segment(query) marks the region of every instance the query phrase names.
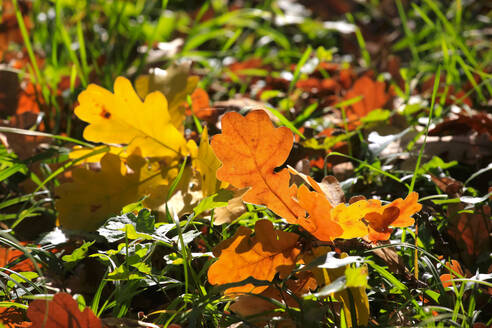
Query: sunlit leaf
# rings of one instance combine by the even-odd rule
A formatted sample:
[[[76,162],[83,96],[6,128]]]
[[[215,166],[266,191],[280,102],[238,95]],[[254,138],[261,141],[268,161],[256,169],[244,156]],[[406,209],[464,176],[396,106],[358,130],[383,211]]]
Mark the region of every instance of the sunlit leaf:
[[[84,138],[90,141],[114,144],[123,144],[128,145],[128,153],[133,153],[135,149],[139,148],[143,157],[176,157],[187,154],[186,141],[184,137],[172,123],[166,98],[159,92],[154,92],[148,95],[142,103],[131,84],[126,78],[118,77],[114,85],[114,94],[103,88],[93,84],[89,85],[87,89],[80,94],[78,98],[79,103],[74,112],[80,119],[90,124],[84,129]]]
[[[295,263],[301,250],[295,246],[299,237],[297,234],[278,230],[274,230],[273,225],[269,220],[259,220],[255,226],[255,236],[251,237],[252,231],[245,227],[241,226],[234,236],[218,244],[214,249],[214,255],[219,259],[209,268],[208,275],[208,279],[211,284],[218,285],[235,282],[239,282],[249,277],[261,280],[271,281],[277,272],[284,276],[289,273]],[[265,290],[268,286],[258,286],[256,287],[251,284],[247,284],[243,286],[229,288],[224,292],[227,294],[252,292],[253,293],[260,293]]]

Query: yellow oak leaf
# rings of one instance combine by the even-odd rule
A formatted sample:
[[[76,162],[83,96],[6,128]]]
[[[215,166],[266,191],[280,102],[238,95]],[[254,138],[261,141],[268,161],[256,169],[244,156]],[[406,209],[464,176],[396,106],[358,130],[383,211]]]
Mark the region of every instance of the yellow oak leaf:
[[[238,282],[242,281],[249,277],[261,280],[272,281],[277,272],[283,277],[287,276],[291,271],[301,250],[296,246],[299,235],[274,229],[273,224],[267,220],[258,220],[255,226],[255,236],[251,237],[252,230],[241,225],[234,236],[218,244],[213,251],[214,255],[219,259],[209,268],[208,275],[208,279],[211,284],[216,285]],[[241,293],[261,293],[269,287],[267,286],[254,286],[252,283],[241,286],[228,288],[225,292],[226,295]]]
[[[82,160],[78,163],[99,163],[103,156],[108,152],[116,155],[122,158],[126,158],[127,154],[124,148],[120,147],[108,146],[101,145],[103,146],[97,146],[93,148],[78,146],[74,146],[71,151],[68,155],[70,159],[75,160],[79,159],[83,157],[89,156]],[[90,155],[91,153],[95,153],[94,155]],[[106,151],[103,150],[106,149]]]
[[[223,163],[217,172],[217,178],[230,184],[237,188],[251,187],[242,199],[247,202],[266,206],[280,216],[284,218],[290,223],[295,223],[298,217],[304,216],[305,212],[293,198],[297,192],[296,185],[289,186],[290,174],[286,168],[277,173],[273,170],[285,162],[293,145],[293,134],[287,127],[275,128],[264,110],[256,110],[249,113],[245,117],[235,112],[230,112],[224,115],[221,122],[222,126],[222,134],[216,135],[212,138],[211,145],[218,159]]]
[[[56,188],[55,193],[58,197],[55,204],[59,214],[59,224],[65,228],[75,230],[95,231],[110,216],[118,214],[125,205],[137,201],[145,195],[151,195],[146,202],[150,202],[160,195],[169,183],[169,179],[162,176],[169,173],[170,169],[161,170],[160,166],[144,165],[146,160],[133,154],[128,160],[130,170],[121,160],[118,156],[108,153],[101,160],[101,171],[94,171],[80,167],[72,171],[73,182],[63,184]]]
[[[201,186],[204,197],[214,194],[218,190],[219,184],[216,175],[217,170],[220,166],[220,162],[217,158],[212,148],[209,143],[208,132],[207,127],[205,127],[202,132],[200,140],[200,145],[197,147],[193,140],[189,140],[188,145],[193,160],[192,164],[195,169],[200,172],[201,178]]]
[[[183,130],[183,122],[185,118],[185,105],[188,95],[191,95],[200,80],[197,76],[189,76],[190,67],[190,63],[183,63],[181,64],[173,64],[167,70],[155,69],[150,74],[140,75],[135,82],[135,87],[138,95],[143,99],[150,93],[154,91],[159,91],[164,94],[168,101],[168,106],[172,124],[179,130]]]
[[[129,81],[123,77],[117,77],[114,86],[114,94],[99,86],[92,84],[78,96],[79,105],[75,108],[75,114],[82,120],[90,124],[84,129],[84,138],[90,141],[112,144],[128,144],[127,152],[131,154],[135,149],[139,148],[143,157],[177,157],[188,154],[185,138],[171,122],[171,118],[168,111],[167,101],[164,95],[159,92],[150,93],[142,103]]]

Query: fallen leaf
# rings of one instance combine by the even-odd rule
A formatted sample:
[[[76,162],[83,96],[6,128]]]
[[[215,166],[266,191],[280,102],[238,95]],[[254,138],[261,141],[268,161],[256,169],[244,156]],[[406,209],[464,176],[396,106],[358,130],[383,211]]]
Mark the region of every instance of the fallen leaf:
[[[364,219],[368,222],[369,234],[364,238],[372,242],[388,240],[393,230],[388,227],[399,227],[401,228],[413,225],[415,221],[412,217],[413,215],[421,210],[422,205],[418,203],[418,194],[415,192],[411,192],[405,199],[399,198],[386,205],[382,206],[380,201],[375,199],[368,200],[367,206],[365,209],[366,213]]]
[[[445,268],[449,271],[449,274],[442,274],[440,277],[441,282],[444,288],[445,287],[452,287],[454,283],[449,280],[465,277],[462,269],[458,261],[454,260],[451,260],[451,262],[446,262]]]
[[[19,97],[18,97],[21,90],[19,81],[18,74],[14,72],[5,70],[0,70],[0,115],[3,119],[16,113],[18,107]]]
[[[371,252],[383,260],[387,264],[390,271],[399,274],[403,274],[407,276],[411,274],[407,267],[406,267],[402,257],[398,255],[398,253],[392,248],[388,247],[374,248],[380,246],[385,245],[383,242],[379,242],[371,244],[372,249]]]
[[[384,82],[374,81],[370,78],[366,76],[363,76],[355,82],[351,89],[346,94],[344,99],[347,100],[362,96],[362,99],[351,105],[346,110],[346,114],[349,121],[358,121],[372,111],[383,107],[388,101],[390,97],[385,91],[386,86]]]
[[[165,96],[159,92],[154,92],[148,95],[142,103],[131,84],[126,78],[118,77],[114,85],[114,94],[103,88],[93,84],[89,85],[78,97],[79,105],[75,108],[75,113],[80,119],[90,124],[84,129],[84,138],[90,141],[117,144],[128,144],[127,153],[133,153],[135,149],[139,148],[143,157],[176,157],[188,154],[185,138],[172,123]]]
[[[43,300],[34,300],[30,305],[27,311],[27,315],[32,322],[32,328],[65,328],[69,327],[76,328],[102,328],[102,324],[99,318],[97,318],[90,308],[86,308],[81,312],[77,303],[70,294],[64,293],[56,293],[51,301]]]
[[[202,132],[198,149],[193,141],[189,141],[188,147],[192,156],[192,161],[193,167],[200,172],[202,192],[205,197],[214,194],[218,190],[219,182],[217,181],[216,172],[220,166],[220,162],[217,158],[212,148],[209,143],[208,132],[207,126],[205,127]]]
[[[363,237],[372,242],[389,239],[390,235],[393,230],[388,227],[406,227],[413,224],[414,220],[411,216],[421,210],[421,205],[417,203],[418,198],[418,194],[414,192],[408,195],[406,200],[398,199],[386,205],[382,206],[380,201],[375,199],[367,200],[365,198],[355,199],[353,198],[348,206],[343,203],[333,206],[319,188],[315,187],[315,191],[311,192],[304,185],[299,188],[297,197],[301,206],[310,214],[307,218],[299,217],[297,223],[321,241],[331,241],[336,238],[348,239],[360,237]],[[310,186],[316,186],[314,179]]]
[[[309,218],[300,217],[297,223],[321,241],[331,241],[342,235],[344,231],[340,225],[331,219],[330,214],[333,207],[323,194],[316,192],[310,192],[303,184],[298,190],[298,194],[297,196],[299,203],[309,214]],[[361,222],[362,229],[366,230],[365,225]]]
[[[146,75],[140,75],[135,82],[136,93],[143,99],[152,92],[159,91],[163,93],[168,102],[168,109],[170,117],[170,122],[179,130],[183,129],[183,122],[185,118],[185,107],[187,95],[191,95],[199,80],[197,76],[189,76],[191,62],[187,62],[179,64],[174,64],[165,70],[156,68]]]
[[[217,178],[230,184],[237,188],[251,187],[242,199],[246,202],[268,206],[271,210],[291,223],[295,223],[298,217],[304,216],[304,211],[292,197],[296,195],[296,185],[289,186],[289,173],[286,168],[275,174],[274,169],[283,164],[289,155],[293,142],[292,132],[287,127],[274,128],[266,113],[260,110],[254,110],[244,117],[237,113],[232,112],[225,114],[222,120],[222,133],[213,137],[211,145],[218,159],[223,163],[217,172]]]
[[[241,225],[234,236],[218,244],[213,251],[215,257],[219,257],[217,261],[210,266],[208,273],[208,279],[211,284],[216,285],[220,285],[242,281],[249,277],[252,277],[258,280],[272,281],[277,272],[281,277],[285,277],[292,269],[301,250],[296,246],[299,235],[292,233],[279,230],[274,230],[273,225],[269,220],[261,220],[256,222],[255,227],[255,236],[251,237],[252,230]],[[226,296],[238,293],[253,293],[257,294],[266,290],[269,286],[255,286],[249,283],[242,286],[228,288],[225,292]]]
[[[453,119],[448,119],[436,125],[434,128],[429,131],[429,135],[432,136],[459,135],[467,134],[473,130],[479,134],[486,134],[492,141],[492,119],[489,114],[485,113],[476,113],[476,114],[469,116],[461,114],[458,114],[458,117]]]
[[[207,121],[212,122],[216,117],[218,113],[216,109],[210,106],[210,100],[208,95],[205,90],[197,87],[191,95],[191,111],[198,119]]]
[[[166,197],[167,186],[170,178],[177,175],[177,168],[172,169],[167,167],[163,168],[156,162],[148,165],[146,160],[136,155],[132,155],[128,160],[128,164],[133,173],[124,165],[118,156],[108,153],[101,160],[101,171],[93,171],[83,168],[75,168],[72,173],[73,182],[63,184],[56,188],[55,192],[59,197],[54,204],[59,212],[59,222],[65,229],[94,231],[108,218],[112,215],[118,214],[125,205],[135,202],[145,195],[151,196],[143,202],[152,208],[163,203],[162,197]]]
[[[31,327],[32,323],[26,320],[25,311],[19,308],[12,306],[0,307],[0,326],[7,328],[24,328]]]
[[[278,314],[273,312],[278,306],[272,301],[276,301],[290,307],[299,308],[299,303],[296,298],[308,292],[317,288],[317,283],[310,272],[304,271],[297,274],[295,279],[289,279],[286,283],[286,290],[280,291],[278,287],[270,286],[264,291],[258,295],[252,294],[240,295],[235,302],[230,306],[230,310],[236,313],[254,323],[259,327],[264,327],[269,319]],[[280,324],[289,322],[295,327],[295,323],[287,317],[279,322]]]
[[[106,147],[109,149],[105,152],[100,152],[94,155],[90,156],[79,162],[79,164],[86,163],[99,163],[106,153],[110,153],[120,157],[121,158],[126,158],[127,156],[125,149],[121,147],[108,146],[97,146],[92,148],[79,146],[74,146],[71,151],[68,155],[70,159],[75,160],[88,155],[93,152],[97,152],[103,148]]]
[[[214,211],[214,225],[220,225],[232,222],[241,216],[247,210],[242,198],[247,189],[243,189],[235,190],[233,198],[229,200],[227,205],[223,207],[216,208]]]
[[[249,70],[254,69],[261,69],[264,67],[263,62],[261,58],[251,58],[240,62],[235,62],[229,65],[228,68],[230,71],[230,73],[232,73],[237,77],[241,79],[244,79],[250,76],[245,73]]]
[[[321,94],[332,92],[338,89],[339,87],[338,83],[333,79],[329,78],[321,79],[314,78],[300,79],[296,84],[296,87],[304,91],[312,93]]]
[[[27,272],[36,270],[35,266],[30,259],[27,258],[21,261],[17,261],[26,254],[22,251],[12,247],[6,247],[0,246],[0,267],[6,267],[10,265],[9,269],[18,272]],[[21,244],[26,245],[23,241]]]
[[[0,2],[0,15],[1,13],[0,22],[0,60],[3,61],[4,54],[8,49],[10,44],[13,43],[23,44],[23,39],[21,31],[19,27],[18,22],[16,16],[15,8],[11,0],[9,0]],[[30,20],[28,13],[28,6],[24,1],[19,3],[19,7],[23,21],[28,34],[33,25]]]
[[[448,233],[454,240],[460,252],[460,258],[467,266],[472,267],[476,264],[476,260],[480,254],[490,253],[491,249],[491,242],[492,224],[490,219],[491,215],[491,208],[487,205],[480,206],[475,209],[474,213],[462,212],[465,207],[463,203],[449,204],[447,209],[448,219]]]

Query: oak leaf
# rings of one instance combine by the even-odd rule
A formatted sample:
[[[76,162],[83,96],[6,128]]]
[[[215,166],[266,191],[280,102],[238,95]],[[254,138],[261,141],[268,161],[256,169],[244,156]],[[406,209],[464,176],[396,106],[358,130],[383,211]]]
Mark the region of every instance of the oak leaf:
[[[261,110],[254,110],[244,117],[232,111],[224,115],[222,119],[222,133],[213,137],[211,145],[222,165],[217,172],[218,179],[229,183],[238,188],[252,188],[244,195],[243,201],[266,206],[274,212],[291,223],[296,223],[297,217],[304,216],[304,211],[293,198],[296,194],[297,189],[295,185],[289,186],[289,173],[286,168],[275,174],[274,169],[283,164],[289,155],[293,142],[292,132],[286,127],[275,128],[265,112]]]
[[[273,311],[278,307],[275,301],[283,304],[289,307],[300,308],[299,299],[304,294],[317,288],[317,283],[311,272],[307,271],[303,271],[296,274],[295,279],[290,279],[286,281],[285,286],[288,291],[279,288],[275,286],[269,286],[266,290],[259,294],[247,294],[239,296],[235,302],[230,306],[230,310],[242,316],[247,318],[249,322],[254,322],[259,327],[264,327],[267,323],[266,321],[279,314]],[[280,327],[295,327],[294,321],[288,317],[280,321]]]
[[[309,191],[306,186],[302,185],[299,189],[297,195],[299,203],[309,214],[308,218],[300,217],[297,223],[321,241],[330,241],[342,235],[344,231],[340,225],[331,219],[330,213],[333,208],[329,201],[321,193]]]
[[[492,249],[491,239],[492,227],[491,219],[492,215],[491,207],[488,205],[477,206],[472,213],[464,212],[465,204],[462,203],[448,204],[447,214],[449,223],[447,229],[449,235],[454,241],[460,253],[460,258],[467,266],[472,267],[475,265],[478,257],[483,254],[489,254]]]
[[[214,255],[219,258],[209,269],[208,274],[208,279],[211,284],[218,285],[243,281],[249,277],[252,277],[258,280],[272,281],[277,272],[284,277],[291,271],[301,250],[296,246],[299,235],[274,229],[273,224],[267,220],[261,220],[256,222],[255,229],[256,235],[251,237],[252,230],[241,225],[234,236],[222,242],[215,247],[213,251]],[[228,288],[225,292],[226,296],[237,293],[253,293],[257,294],[262,292],[268,288],[268,286],[255,286],[249,283],[242,286]]]
[[[80,163],[99,163],[104,155],[109,152],[118,156],[121,158],[126,158],[128,155],[123,147],[119,147],[111,146],[107,146],[101,145],[103,146],[97,146],[92,148],[79,146],[74,146],[68,155],[70,159],[75,160],[79,159],[83,157],[89,156],[79,162]],[[88,155],[92,153],[95,155]],[[104,151],[105,148],[108,151]]]
[[[369,76],[363,76],[355,82],[352,88],[345,94],[345,100],[347,100],[362,96],[362,99],[352,104],[347,110],[347,118],[351,121],[357,121],[368,114],[373,110],[381,108],[387,103],[390,97],[385,91],[386,86],[384,82],[374,81]]]
[[[214,213],[214,218],[213,225],[221,225],[227,223],[231,223],[238,218],[247,211],[247,209],[242,199],[243,196],[247,189],[239,189],[233,191],[233,198],[229,199],[226,206],[222,207],[215,208]]]
[[[198,88],[191,94],[191,110],[190,114],[193,113],[198,119],[210,122],[215,119],[218,112],[214,107],[210,107],[210,101],[209,97],[207,93],[204,89]]]
[[[388,204],[383,206],[380,201],[375,199],[367,200],[363,197],[352,202],[348,206],[342,203],[335,206],[328,200],[329,194],[325,191],[310,177],[306,175],[305,179],[315,191],[310,191],[304,185],[299,188],[297,196],[299,203],[310,215],[306,218],[300,216],[297,223],[321,241],[330,241],[336,238],[348,239],[362,237],[374,242],[389,239],[392,231],[389,227],[406,227],[413,224],[414,220],[411,216],[422,209],[418,201],[418,194],[414,192],[409,194],[405,200],[400,198]]]
[[[136,155],[132,155],[128,160],[129,169],[118,156],[108,153],[101,160],[101,171],[93,171],[80,167],[73,170],[72,174],[73,182],[60,185],[54,192],[60,197],[56,200],[55,205],[59,212],[59,222],[65,229],[94,231],[110,216],[119,213],[123,206],[136,201],[145,195],[151,196],[143,202],[153,208],[164,201],[161,197],[165,197],[170,178],[177,175],[177,168],[173,169],[161,169],[159,163],[148,164],[146,160]]]
[[[159,92],[150,93],[142,103],[131,84],[126,78],[118,77],[114,85],[114,94],[103,88],[93,84],[89,85],[78,97],[79,105],[75,110],[75,114],[82,120],[90,124],[84,129],[84,138],[90,141],[111,144],[128,144],[128,153],[133,153],[135,149],[139,147],[143,157],[179,157],[179,155],[187,155],[186,141],[184,137],[172,123],[167,101],[164,95]]]
[[[5,305],[9,303],[4,301],[4,305],[0,308],[0,327],[5,328],[23,328],[32,327],[32,323],[26,320],[24,310],[13,306]]]
[[[33,322],[32,327],[35,328],[64,328],[68,327],[79,328],[103,328],[102,324],[99,318],[98,319],[91,309],[86,308],[81,312],[77,303],[70,294],[64,293],[56,293],[51,301],[43,300],[36,300],[31,303],[27,311],[27,316]]]
[[[451,260],[450,262],[446,262],[445,268],[449,271],[449,273],[443,274],[440,277],[441,282],[444,288],[445,287],[452,287],[453,285],[452,279],[461,278],[465,276],[459,262],[455,260]]]
[[[218,189],[218,183],[216,175],[217,170],[220,166],[220,162],[217,158],[212,148],[209,143],[208,132],[207,127],[205,127],[202,132],[200,140],[200,145],[197,147],[194,141],[189,141],[188,144],[193,161],[192,163],[194,168],[200,172],[201,178],[201,186],[204,197],[214,194]]]
[[[0,246],[0,267],[6,267],[10,265],[9,269],[18,272],[35,271],[36,268],[32,261],[28,258],[21,261],[20,258],[26,254],[24,252],[16,248]]]
[[[174,64],[165,70],[157,69],[153,69],[150,74],[140,75],[135,82],[135,88],[138,95],[143,99],[150,93],[156,91],[162,92],[168,101],[168,105],[170,120],[175,127],[181,131],[183,128],[183,122],[185,118],[186,97],[191,94],[196,87],[199,81],[198,76],[189,76],[190,70],[190,62],[186,62],[179,64]]]

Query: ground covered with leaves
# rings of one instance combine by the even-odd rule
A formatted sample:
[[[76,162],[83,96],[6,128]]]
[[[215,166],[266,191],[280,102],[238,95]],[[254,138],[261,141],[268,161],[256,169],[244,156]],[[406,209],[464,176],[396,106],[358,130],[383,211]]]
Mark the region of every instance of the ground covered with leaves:
[[[372,327],[381,326],[492,327],[492,51],[491,36],[492,6],[488,1],[285,0],[257,1],[82,1],[0,0],[0,327]]]

